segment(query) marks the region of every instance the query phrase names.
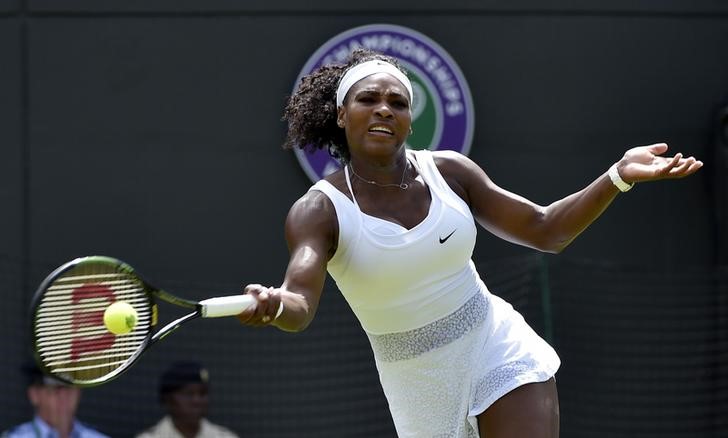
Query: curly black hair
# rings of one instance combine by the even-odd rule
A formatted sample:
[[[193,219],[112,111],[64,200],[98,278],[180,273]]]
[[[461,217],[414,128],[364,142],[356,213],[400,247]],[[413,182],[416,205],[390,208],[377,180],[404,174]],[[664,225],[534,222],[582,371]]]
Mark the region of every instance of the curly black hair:
[[[406,74],[406,70],[403,69],[396,59],[368,49],[356,49],[351,54],[346,64],[331,64],[323,66],[301,79],[300,85],[294,94],[290,96],[286,105],[282,119],[288,123],[288,129],[283,148],[288,149],[300,148],[312,151],[319,149],[327,148],[330,155],[343,163],[349,162],[350,156],[344,130],[337,125],[336,91],[340,80],[344,73],[351,67],[360,63],[376,59],[383,60],[396,66]]]

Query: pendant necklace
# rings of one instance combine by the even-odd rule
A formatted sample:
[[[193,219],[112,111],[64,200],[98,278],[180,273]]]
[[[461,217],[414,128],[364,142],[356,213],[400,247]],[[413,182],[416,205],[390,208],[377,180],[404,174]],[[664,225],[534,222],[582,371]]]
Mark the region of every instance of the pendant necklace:
[[[350,169],[354,176],[355,176],[362,181],[369,184],[374,185],[381,187],[397,187],[402,190],[407,190],[410,184],[404,183],[405,178],[409,165],[409,160],[407,160],[404,169],[401,180],[399,184],[394,183],[384,184],[379,183],[375,181],[366,179],[357,174],[354,170],[351,162],[348,164]]]

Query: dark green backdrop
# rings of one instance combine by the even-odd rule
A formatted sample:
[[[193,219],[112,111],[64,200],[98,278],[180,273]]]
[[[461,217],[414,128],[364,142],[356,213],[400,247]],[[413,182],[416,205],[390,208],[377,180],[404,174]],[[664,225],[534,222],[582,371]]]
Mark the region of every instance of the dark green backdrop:
[[[717,156],[716,115],[728,102],[728,5],[718,1],[515,1],[383,2],[286,1],[180,0],[0,0],[0,291],[6,300],[0,311],[0,337],[6,357],[0,364],[5,381],[0,388],[0,430],[27,419],[31,412],[16,370],[27,349],[27,305],[37,284],[53,267],[79,255],[108,254],[124,259],[165,288],[192,298],[234,292],[247,282],[279,283],[287,256],[281,228],[288,208],[311,184],[293,155],[280,149],[285,127],[280,121],[282,105],[305,61],[325,41],[348,28],[371,23],[389,23],[409,27],[434,39],[458,62],[472,89],[477,122],[471,156],[500,185],[545,204],[588,184],[631,146],[666,140],[675,150],[705,158],[707,167],[688,180],[641,185],[623,196],[561,256],[540,256],[481,232],[474,259],[494,291],[510,299],[557,348],[565,362],[559,375],[564,437],[728,437],[728,310],[725,268],[716,261],[727,224],[715,219],[726,206],[725,187],[716,187],[728,168]],[[194,358],[209,364],[213,380],[211,418],[249,436],[394,436],[366,340],[335,288],[328,284],[317,320],[306,333],[295,335],[241,328],[232,320],[199,322],[165,341],[118,382],[85,392],[80,415],[114,436],[128,436],[157,420],[156,376],[171,359]]]

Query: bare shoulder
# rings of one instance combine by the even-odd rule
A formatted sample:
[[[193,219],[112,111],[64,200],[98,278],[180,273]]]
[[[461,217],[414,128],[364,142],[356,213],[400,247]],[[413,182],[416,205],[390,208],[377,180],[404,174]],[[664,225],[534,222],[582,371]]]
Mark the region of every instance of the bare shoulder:
[[[456,151],[443,150],[433,152],[433,159],[440,173],[453,191],[459,195],[470,206],[472,202],[470,191],[476,187],[480,187],[485,183],[486,187],[488,179],[483,170],[474,162],[466,156]]]
[[[310,190],[295,202],[290,209],[285,224],[285,235],[290,249],[304,245],[317,247],[330,256],[335,252],[338,238],[338,223],[335,208],[328,196],[319,190]]]
[[[479,167],[468,157],[456,151],[448,150],[432,151],[434,161],[438,169],[443,176],[448,177],[463,176]]]
[[[293,221],[295,225],[299,226],[332,221],[336,221],[336,213],[332,202],[326,194],[318,190],[310,190],[291,205],[288,215],[287,222]]]

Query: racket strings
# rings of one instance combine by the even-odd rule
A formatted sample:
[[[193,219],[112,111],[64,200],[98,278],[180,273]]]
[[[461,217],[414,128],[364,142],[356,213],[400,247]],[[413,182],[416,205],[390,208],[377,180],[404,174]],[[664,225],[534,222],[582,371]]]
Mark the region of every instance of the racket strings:
[[[139,278],[132,274],[118,271],[116,266],[105,263],[81,263],[57,278],[47,288],[35,314],[35,332],[36,348],[41,360],[48,370],[76,383],[87,383],[106,379],[122,369],[134,356],[148,337],[153,318],[151,304],[144,285]],[[115,335],[106,329],[103,318],[105,309],[114,301],[123,301],[131,305],[137,313],[138,319],[134,328],[127,334]]]

